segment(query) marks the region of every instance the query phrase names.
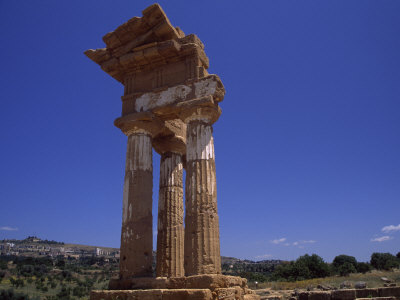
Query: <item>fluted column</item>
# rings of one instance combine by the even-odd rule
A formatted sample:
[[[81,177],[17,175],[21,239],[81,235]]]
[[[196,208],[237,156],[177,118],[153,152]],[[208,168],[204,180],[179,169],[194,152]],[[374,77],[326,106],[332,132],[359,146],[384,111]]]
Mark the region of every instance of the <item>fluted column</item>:
[[[219,219],[217,211],[217,200],[216,177],[214,147],[211,120],[202,116],[195,117],[186,120],[187,128],[186,173],[186,193],[185,240],[184,248],[185,256],[185,272],[187,276],[202,274],[221,274],[220,244],[219,235]]]
[[[152,253],[153,249],[152,226],[152,189],[153,185],[152,166],[152,139],[150,133],[144,130],[138,130],[128,134],[128,141],[126,159],[125,177],[123,195],[123,218],[121,236],[120,271],[120,277],[124,279],[134,277],[145,277],[152,276]]]
[[[184,276],[184,234],[183,217],[184,213],[183,206],[183,171],[182,154],[171,152],[165,152],[161,154],[160,176],[158,210],[158,224],[157,247],[157,258],[156,273],[158,277],[177,277]]]

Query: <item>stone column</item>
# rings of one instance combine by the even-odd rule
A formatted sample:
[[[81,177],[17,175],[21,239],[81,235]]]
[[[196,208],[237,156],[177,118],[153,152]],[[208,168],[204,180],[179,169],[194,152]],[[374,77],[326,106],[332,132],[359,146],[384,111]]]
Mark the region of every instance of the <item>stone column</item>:
[[[148,277],[152,276],[152,253],[153,249],[152,226],[152,190],[153,186],[152,165],[152,141],[151,134],[144,130],[136,130],[125,134],[128,134],[128,141],[126,159],[125,177],[123,195],[123,218],[121,236],[120,271],[120,278],[125,279],[135,277]]]
[[[184,213],[183,206],[183,167],[182,154],[168,151],[161,154],[159,197],[158,204],[158,224],[157,247],[157,262],[156,271],[157,277],[179,277],[184,276],[184,234],[183,217]]]
[[[203,274],[221,274],[221,269],[219,229],[219,219],[217,211],[217,201],[216,178],[214,147],[212,132],[212,124],[218,117],[221,111],[211,109],[211,115],[202,109],[197,109],[196,113],[190,112],[190,117],[184,119],[187,125],[186,154],[186,196],[185,235],[184,254],[185,264],[185,272],[187,276]]]

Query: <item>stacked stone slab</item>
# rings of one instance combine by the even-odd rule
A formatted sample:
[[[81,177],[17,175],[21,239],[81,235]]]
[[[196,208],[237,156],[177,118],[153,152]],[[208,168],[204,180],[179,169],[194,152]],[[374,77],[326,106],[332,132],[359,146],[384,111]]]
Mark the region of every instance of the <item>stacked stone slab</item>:
[[[128,141],[123,199],[123,216],[121,236],[120,276],[110,281],[110,288],[124,290],[118,292],[121,299],[139,299],[138,294],[130,290],[147,289],[146,297],[168,300],[173,290],[190,289],[190,293],[180,291],[174,299],[211,299],[222,296],[227,299],[257,298],[247,287],[243,279],[231,280],[221,274],[220,246],[214,145],[212,124],[217,121],[221,113],[218,103],[223,100],[225,90],[219,76],[207,74],[209,64],[202,42],[194,34],[186,35],[177,27],[173,27],[160,6],[155,4],[143,10],[143,17],[134,17],[103,37],[106,47],[101,49],[88,50],[84,53],[111,76],[124,85],[124,94],[122,98],[122,115],[113,122],[128,137]],[[152,148],[161,155],[156,270],[157,278],[152,278],[152,175]],[[114,297],[112,292],[99,292],[92,294],[92,299]],[[185,213],[183,207],[183,172],[186,168]],[[227,281],[239,284],[214,284]],[[195,289],[206,289],[204,293]]]

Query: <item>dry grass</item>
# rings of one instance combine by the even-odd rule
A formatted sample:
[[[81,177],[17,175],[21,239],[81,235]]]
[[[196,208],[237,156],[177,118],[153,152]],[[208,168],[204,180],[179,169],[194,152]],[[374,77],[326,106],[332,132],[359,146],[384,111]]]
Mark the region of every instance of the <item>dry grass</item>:
[[[339,288],[341,283],[345,281],[349,281],[353,286],[355,282],[359,281],[363,281],[367,283],[367,287],[373,288],[383,286],[383,281],[379,278],[385,277],[400,285],[400,270],[398,269],[393,271],[379,271],[375,270],[364,274],[356,273],[358,274],[351,274],[345,277],[336,276],[324,278],[320,278],[301,281],[293,282],[267,282],[258,284],[258,288],[261,289],[270,288],[274,290],[292,290],[296,288],[299,289],[305,289],[309,287],[317,287],[319,284],[324,285],[328,285],[334,287]]]
[[[35,298],[46,299],[46,296],[56,296],[56,294],[60,292],[61,288],[61,283],[56,279],[57,287],[53,289],[53,288],[48,287],[48,291],[46,292],[36,289],[35,282],[29,283],[24,279],[25,283],[24,287],[20,287],[16,288],[12,286],[9,278],[3,279],[0,283],[0,290],[4,290],[13,289],[17,293],[22,293],[30,296]],[[103,289],[103,287],[108,285],[108,278],[104,281],[94,283],[93,289]],[[73,282],[62,281],[67,288],[72,288],[77,285]],[[90,296],[80,297],[73,296],[74,299],[88,300]],[[48,280],[46,279],[44,283],[47,287]],[[35,281],[36,277],[30,277]],[[15,280],[16,278],[14,275],[13,277]],[[84,280],[84,276],[79,276],[83,278]]]

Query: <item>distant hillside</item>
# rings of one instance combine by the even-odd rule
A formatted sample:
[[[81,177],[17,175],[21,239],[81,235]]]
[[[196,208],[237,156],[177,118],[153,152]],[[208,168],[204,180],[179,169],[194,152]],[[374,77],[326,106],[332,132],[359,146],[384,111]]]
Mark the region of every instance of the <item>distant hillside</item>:
[[[101,249],[108,252],[115,252],[119,251],[119,248],[99,246],[95,245],[88,245],[68,243],[51,240],[43,240],[35,236],[30,236],[25,239],[21,240],[13,239],[8,239],[0,240],[1,244],[12,243],[18,245],[24,244],[29,245],[40,245],[45,247],[49,247],[62,246],[63,248],[80,249],[88,252],[93,251],[97,248]],[[244,259],[246,260],[237,259],[239,258],[221,256],[221,261],[222,265],[234,265],[238,264],[243,265],[243,264],[262,265],[277,265],[283,262],[280,260],[271,260],[255,261]],[[154,256],[156,255],[156,251],[154,251]]]
[[[221,256],[221,261],[222,265],[227,264],[259,264],[278,265],[280,264],[284,261],[280,260],[270,260],[254,261],[245,259],[243,260],[237,258],[231,257],[227,257]]]
[[[6,240],[0,241],[0,252],[3,254],[39,257],[43,257],[50,256],[55,257],[59,256],[81,258],[94,256],[101,256],[110,258],[119,259],[119,248],[97,246],[67,243],[54,241],[43,240],[33,235],[22,240]],[[221,256],[222,273],[229,275],[240,276],[250,279],[255,276],[261,276],[260,281],[271,275],[277,266],[284,262],[280,260],[265,260],[261,261],[243,260],[237,258]],[[153,255],[153,263],[154,269],[156,262],[156,253],[154,250]]]
[[[222,273],[226,275],[240,276],[246,278],[251,281],[260,281],[258,282],[266,281],[273,273],[278,265],[279,265],[285,262],[281,260],[265,260],[261,261],[243,260],[231,257],[225,257],[221,256],[222,266]]]

